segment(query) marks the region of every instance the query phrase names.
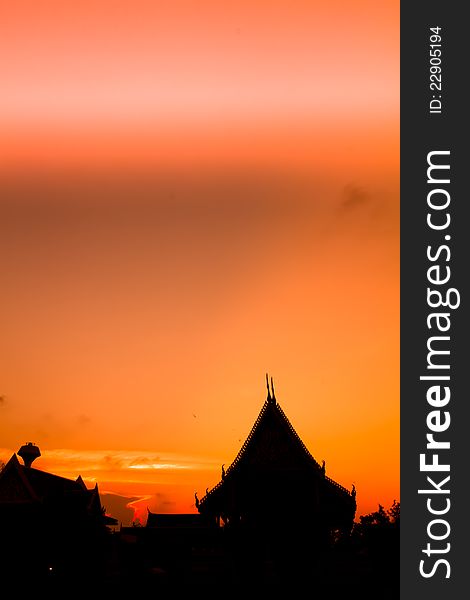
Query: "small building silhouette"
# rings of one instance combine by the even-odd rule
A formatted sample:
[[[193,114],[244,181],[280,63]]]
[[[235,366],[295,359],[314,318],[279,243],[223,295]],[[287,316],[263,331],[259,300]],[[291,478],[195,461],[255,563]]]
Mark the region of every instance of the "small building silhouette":
[[[146,546],[145,555],[153,565],[157,565],[170,578],[195,585],[209,575],[212,582],[222,579],[222,575],[224,563],[223,532],[214,522],[197,513],[183,514],[170,514],[154,513],[149,510],[146,526],[140,535],[141,544]]]

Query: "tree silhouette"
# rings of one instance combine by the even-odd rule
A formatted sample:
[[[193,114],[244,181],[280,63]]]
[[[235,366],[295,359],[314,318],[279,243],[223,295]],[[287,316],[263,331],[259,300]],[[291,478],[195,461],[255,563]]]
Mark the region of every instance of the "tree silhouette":
[[[399,527],[400,521],[400,503],[395,500],[394,500],[391,507],[388,512],[388,514],[390,518],[391,523],[392,523],[398,527]]]
[[[400,503],[394,500],[391,507],[387,510],[379,503],[378,510],[372,513],[366,515],[360,516],[360,522],[355,524],[353,531],[353,536],[359,541],[361,546],[368,548],[370,550],[384,550],[386,544],[394,538],[398,538],[400,519]]]
[[[382,505],[378,504],[378,510],[369,514],[361,516],[353,528],[352,537],[357,552],[366,557],[370,564],[372,579],[396,593],[399,585],[399,546],[400,514],[400,503],[395,500],[387,511]]]

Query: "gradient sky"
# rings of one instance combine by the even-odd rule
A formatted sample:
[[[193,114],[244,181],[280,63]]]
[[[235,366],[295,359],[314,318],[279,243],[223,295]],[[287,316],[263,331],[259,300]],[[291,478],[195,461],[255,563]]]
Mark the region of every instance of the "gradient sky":
[[[264,372],[273,374],[279,402],[317,461],[326,460],[327,473],[346,487],[357,487],[358,515],[399,498],[399,2],[389,2],[187,1],[99,0],[76,2],[19,0],[1,9],[0,35],[0,270],[2,287],[0,365],[0,456],[4,461],[26,441],[38,443],[44,456],[35,465],[62,475],[98,482],[102,491],[137,498],[138,516],[147,505],[158,511],[195,511],[193,495],[218,482],[221,464],[230,465],[265,400]]]

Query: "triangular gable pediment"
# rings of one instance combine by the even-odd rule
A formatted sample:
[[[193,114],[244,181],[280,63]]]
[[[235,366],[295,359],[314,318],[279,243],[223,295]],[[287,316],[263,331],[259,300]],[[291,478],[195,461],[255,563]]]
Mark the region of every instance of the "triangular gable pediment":
[[[308,467],[320,468],[297,434],[284,413],[275,400],[269,398],[263,406],[259,415],[248,437],[234,461],[227,471],[227,475],[232,471],[246,467],[284,469],[284,468],[293,469]]]
[[[102,514],[103,510],[101,505],[101,501],[98,487],[97,483],[92,490],[88,490],[89,497],[88,506],[88,510],[93,514],[97,515]]]
[[[0,503],[28,503],[38,501],[38,498],[30,484],[27,480],[22,471],[24,467],[21,466],[15,454],[5,466],[0,476]]]
[[[85,484],[80,474],[75,481],[79,484],[83,491],[87,492],[88,490],[88,489]]]

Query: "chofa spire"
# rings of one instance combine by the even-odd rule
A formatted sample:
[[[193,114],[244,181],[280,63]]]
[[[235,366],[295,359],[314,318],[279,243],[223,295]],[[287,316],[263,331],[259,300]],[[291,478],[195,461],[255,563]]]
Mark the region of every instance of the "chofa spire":
[[[273,379],[271,376],[271,388],[269,385],[269,380],[268,373],[266,373],[266,377],[267,395],[267,401],[276,403],[275,393],[274,390]]]

